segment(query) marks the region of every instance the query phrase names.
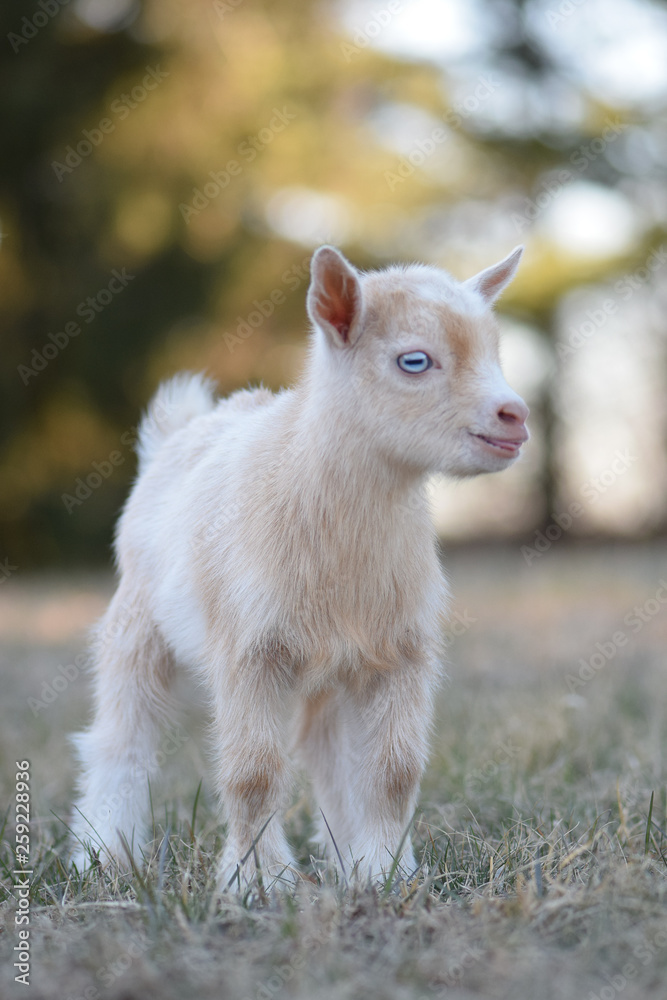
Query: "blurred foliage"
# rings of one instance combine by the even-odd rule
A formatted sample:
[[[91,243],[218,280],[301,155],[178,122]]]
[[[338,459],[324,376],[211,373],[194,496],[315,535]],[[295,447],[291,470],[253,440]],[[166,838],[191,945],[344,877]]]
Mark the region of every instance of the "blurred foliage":
[[[486,5],[498,30],[486,53],[486,70],[510,75],[527,93],[541,85],[544,114],[532,129],[510,129],[487,108],[484,116],[458,113],[455,80],[443,66],[386,55],[343,27],[340,7],[313,0],[170,0],[89,0],[61,7],[53,0],[34,6],[7,0],[0,11],[3,43],[0,76],[4,97],[3,142],[0,148],[0,320],[2,324],[0,482],[0,551],[16,564],[106,560],[113,524],[135,466],[130,442],[140,412],[160,378],[184,367],[209,371],[225,393],[251,381],[277,387],[297,374],[304,344],[307,261],[318,237],[341,243],[358,266],[376,266],[390,259],[429,257],[463,277],[492,261],[476,235],[451,222],[455,205],[473,198],[494,249],[504,255],[521,237],[494,223],[492,206],[500,204],[505,219],[616,112],[568,74],[527,26],[526,7],[520,0]],[[626,258],[579,259],[538,241],[503,305],[549,337],[559,296],[574,284],[594,281],[643,257],[657,237],[653,231]],[[424,115],[425,131],[448,121],[447,141],[427,163],[393,185],[387,178],[405,161],[381,134],[386,111],[410,108]],[[579,125],[565,126],[550,114],[548,86],[562,82],[553,100],[580,106]],[[605,185],[618,185],[623,170],[603,154],[586,175]],[[542,488],[553,491],[555,475],[546,455]]]

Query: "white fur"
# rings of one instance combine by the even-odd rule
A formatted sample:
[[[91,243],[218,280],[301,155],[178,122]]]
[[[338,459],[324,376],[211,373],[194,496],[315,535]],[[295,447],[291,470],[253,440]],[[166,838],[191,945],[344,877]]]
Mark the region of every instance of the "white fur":
[[[239,392],[215,403],[209,384],[197,376],[180,376],[160,388],[139,431],[140,474],[120,520],[116,539],[120,584],[99,630],[95,680],[96,719],[75,741],[83,770],[73,824],[82,864],[89,844],[107,860],[123,858],[123,837],[137,845],[144,834],[146,785],[156,768],[160,727],[171,715],[169,692],[173,663],[183,661],[208,687],[213,723],[214,779],[226,812],[229,835],[219,870],[220,887],[250,882],[258,859],[264,878],[294,877],[295,864],[279,815],[289,798],[294,758],[310,771],[316,795],[342,856],[366,877],[388,872],[411,819],[426,758],[433,694],[440,672],[440,620],[448,598],[423,487],[429,471],[462,476],[506,468],[519,452],[504,453],[502,440],[525,440],[525,404],[505,385],[498,362],[498,333],[489,305],[515,273],[519,252],[462,285],[436,269],[414,266],[361,275],[333,248],[323,247],[315,255],[307,306],[314,326],[307,368],[296,386],[275,396],[264,389]],[[415,350],[428,352],[435,365],[423,374],[405,374],[395,362],[399,354]],[[404,838],[400,860],[404,874],[417,868],[409,838]],[[273,814],[252,856],[252,841]]]

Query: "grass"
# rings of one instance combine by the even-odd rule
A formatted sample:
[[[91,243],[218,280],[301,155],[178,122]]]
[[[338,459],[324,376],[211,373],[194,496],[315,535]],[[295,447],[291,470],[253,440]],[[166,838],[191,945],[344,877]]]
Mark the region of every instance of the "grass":
[[[664,999],[667,980],[667,802],[665,772],[667,733],[667,608],[655,598],[665,563],[665,548],[560,549],[556,546],[529,568],[514,549],[453,553],[446,561],[464,628],[451,642],[449,680],[440,697],[433,752],[412,834],[424,860],[424,874],[407,885],[390,878],[384,887],[347,886],[324,867],[311,840],[314,807],[304,781],[287,815],[287,830],[310,880],[288,892],[219,900],[214,891],[215,859],[224,840],[207,775],[202,735],[203,709],[185,678],[180,686],[186,709],[180,734],[166,751],[164,784],[152,790],[154,838],[146,850],[146,868],[110,878],[98,869],[76,876],[63,862],[73,775],[65,734],[81,726],[88,713],[88,679],[67,668],[83,647],[81,627],[101,610],[112,586],[108,577],[9,580],[0,592],[0,635],[3,639],[3,699],[0,708],[0,784],[6,811],[0,847],[0,996],[21,995],[12,967],[18,935],[14,881],[14,761],[30,759],[31,788],[30,987],[25,995],[52,1000],[159,998],[378,1000],[505,998],[516,1000]]]

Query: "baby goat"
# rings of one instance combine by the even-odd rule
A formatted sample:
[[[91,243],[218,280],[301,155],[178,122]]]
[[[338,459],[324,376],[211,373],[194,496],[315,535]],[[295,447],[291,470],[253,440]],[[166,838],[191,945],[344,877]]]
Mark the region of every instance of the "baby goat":
[[[146,818],[147,782],[153,771],[161,724],[170,717],[172,665],[186,662],[207,687],[213,719],[215,783],[226,812],[228,835],[219,870],[219,887],[249,885],[259,866],[266,883],[297,872],[279,817],[292,788],[290,749],[312,778],[315,794],[342,859],[365,877],[381,877],[396,862],[407,875],[418,867],[406,832],[415,808],[439,672],[440,626],[448,598],[423,485],[429,472],[465,477],[507,468],[527,439],[527,406],[504,382],[499,362],[498,328],[490,306],[515,274],[523,248],[462,284],[432,266],[408,266],[361,274],[333,247],[323,246],[314,254],[307,306],[313,329],[306,369],[294,387],[275,395],[260,387],[216,402],[209,384],[199,376],[181,375],[160,387],[139,430],[139,476],[118,525],[119,586],[99,627],[95,663],[95,717],[90,728],[74,737],[83,771],[73,823],[80,867],[94,848],[107,861],[124,858],[124,845],[141,836]]]

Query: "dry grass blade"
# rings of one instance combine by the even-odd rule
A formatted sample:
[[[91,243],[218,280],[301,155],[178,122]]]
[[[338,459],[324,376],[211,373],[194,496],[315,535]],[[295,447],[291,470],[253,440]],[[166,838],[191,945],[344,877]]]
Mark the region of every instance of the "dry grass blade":
[[[413,838],[423,872],[399,884],[397,867],[380,890],[357,883],[334,843],[336,868],[348,879],[310,881],[279,874],[283,891],[264,894],[258,884],[239,894],[219,892],[217,864],[225,840],[218,817],[206,801],[198,765],[176,756],[168,762],[167,790],[153,789],[155,837],[144,856],[113,870],[96,860],[79,874],[68,863],[68,826],[59,817],[71,800],[70,775],[63,766],[66,733],[85,712],[85,691],[76,688],[49,708],[48,736],[56,751],[44,754],[44,720],[0,706],[0,731],[9,745],[33,747],[34,793],[30,841],[31,995],[46,1000],[100,995],[98,999],[160,995],[161,1000],[219,1000],[222,991],[237,997],[347,1000],[351,997],[415,1000],[438,996],[490,1000],[513,997],[547,1000],[617,994],[622,1000],[663,1000],[667,968],[664,916],[667,905],[667,790],[657,775],[656,760],[667,758],[667,675],[664,670],[664,622],[658,616],[572,701],[565,682],[593,633],[610,636],[634,603],[637,578],[647,594],[664,565],[664,551],[649,552],[614,575],[607,572],[611,554],[588,557],[573,569],[571,552],[559,572],[556,552],[543,578],[477,555],[460,561],[458,590],[479,623],[457,642],[451,680],[439,705],[439,719]],[[0,863],[0,995],[10,995],[17,933],[13,814],[4,816]],[[37,650],[13,656],[4,666],[3,683],[13,683],[26,699],[66,652]],[[301,866],[324,871],[322,853],[311,837],[316,822],[305,794],[289,809],[288,832]],[[11,803],[15,773],[11,754],[0,761],[3,801]],[[261,853],[261,829],[252,844]],[[508,599],[508,579],[518,592]]]

